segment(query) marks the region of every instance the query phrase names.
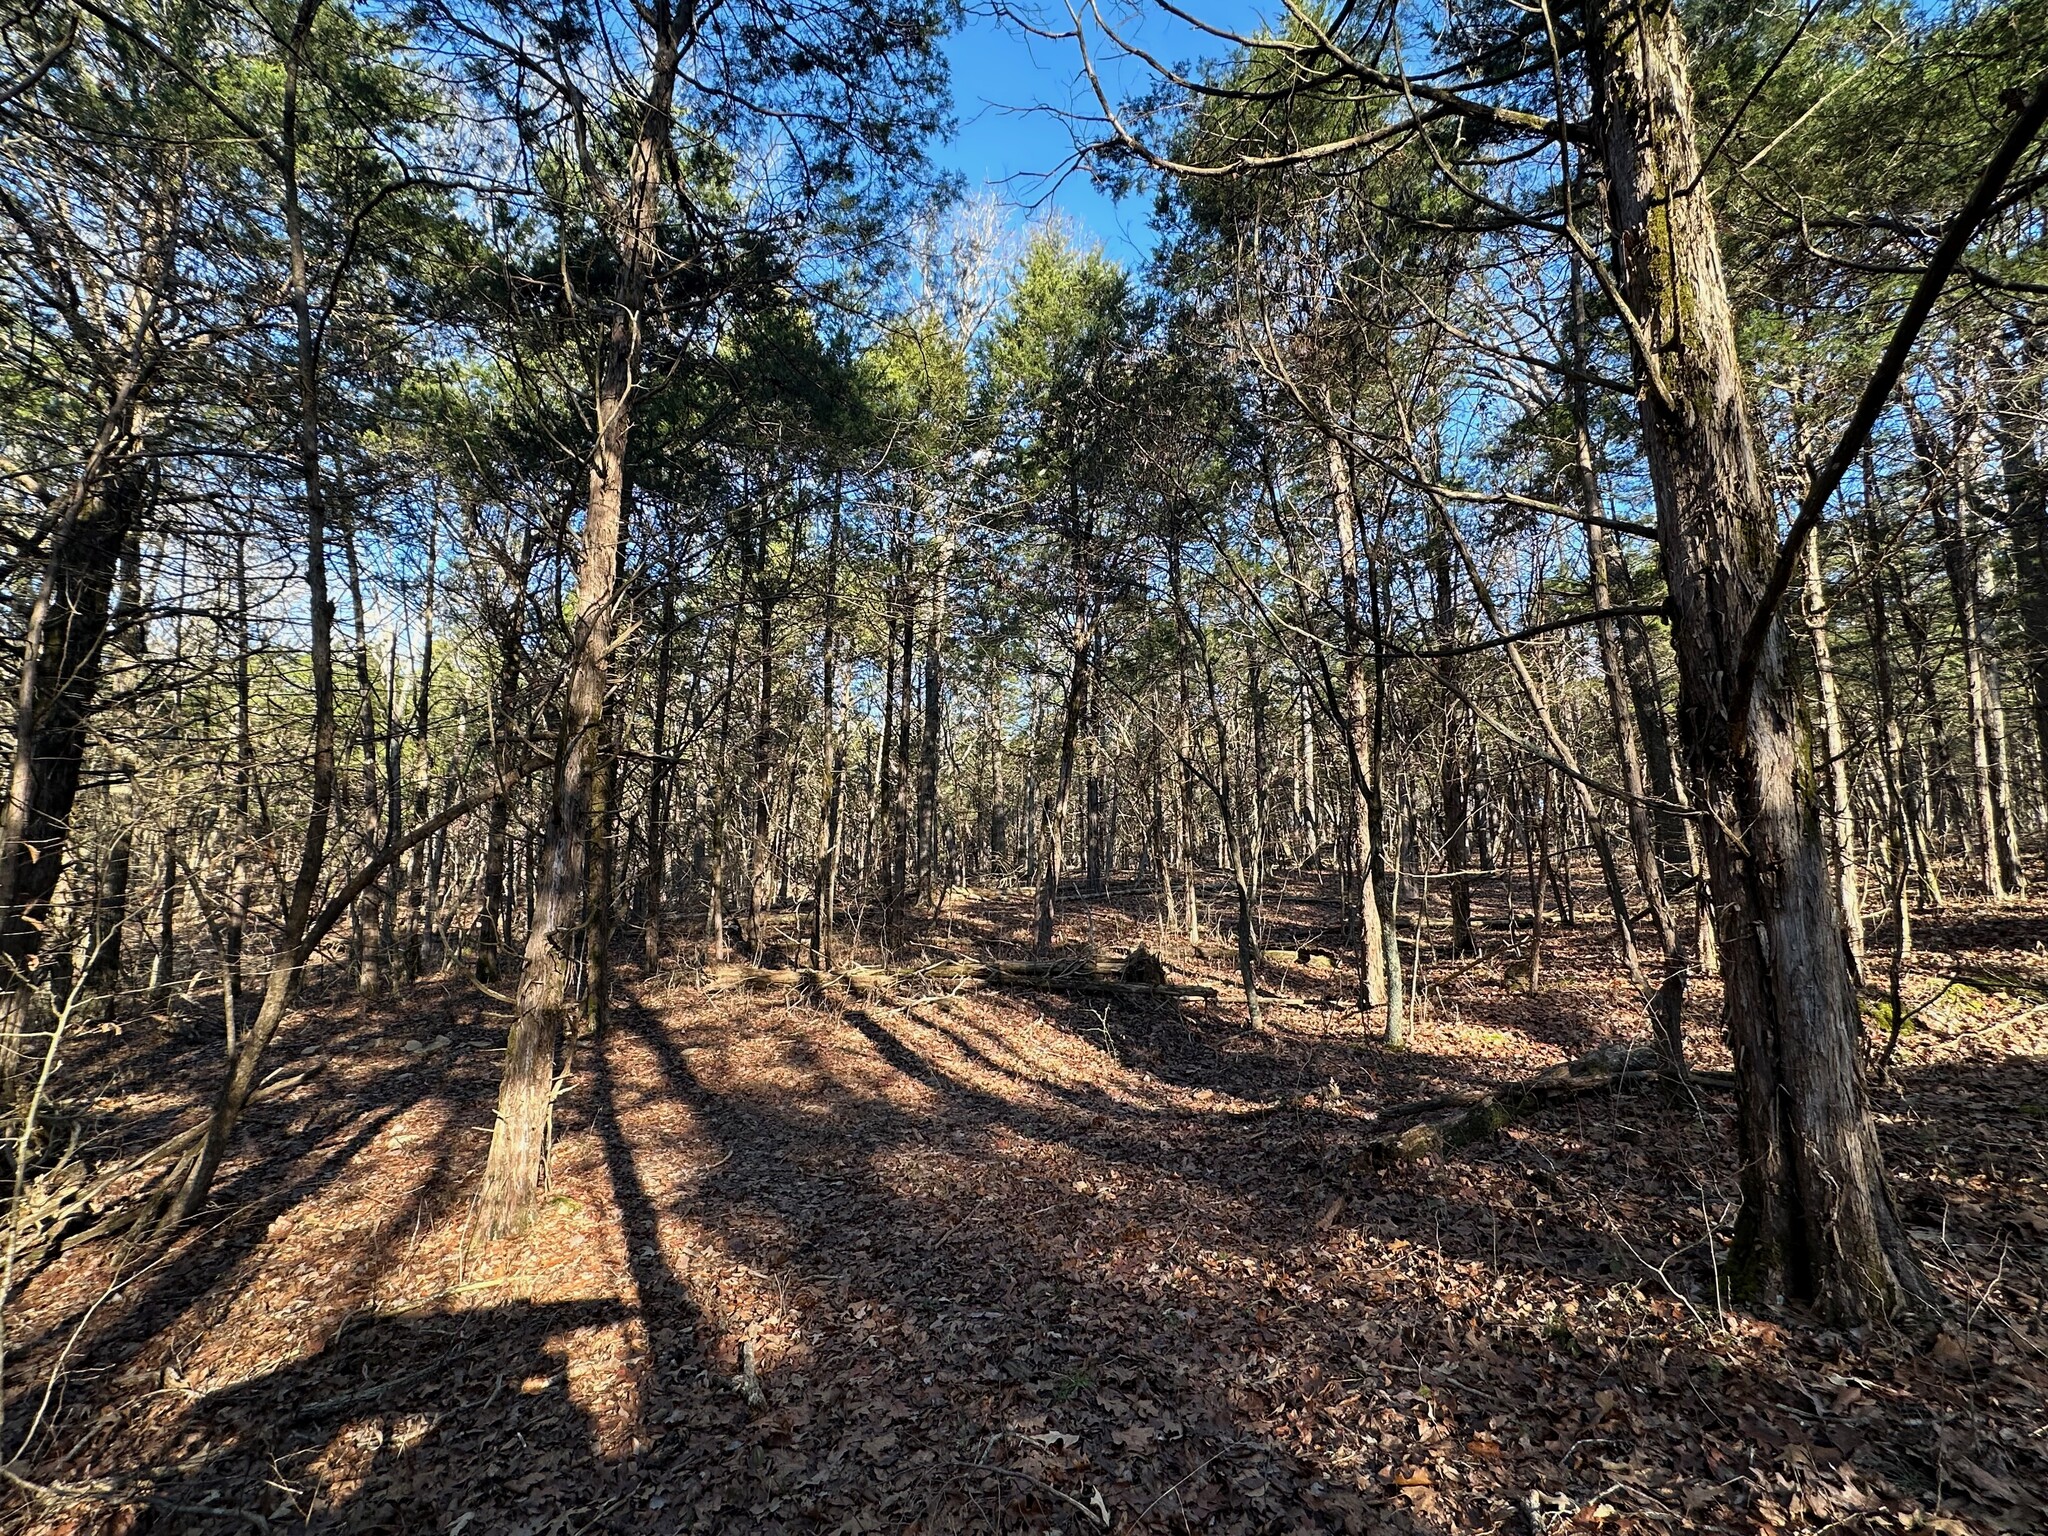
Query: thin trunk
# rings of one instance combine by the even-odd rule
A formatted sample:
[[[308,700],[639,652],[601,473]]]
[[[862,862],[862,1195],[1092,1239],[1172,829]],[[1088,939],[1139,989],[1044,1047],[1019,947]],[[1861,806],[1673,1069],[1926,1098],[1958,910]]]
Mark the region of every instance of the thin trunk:
[[[481,899],[475,979],[487,984],[496,983],[502,973],[511,917],[506,874],[510,849],[511,797],[509,789],[501,789],[490,802],[481,880]],[[509,737],[513,728],[522,651],[514,617],[500,637],[500,654],[492,701],[493,758],[501,783],[508,782],[508,770],[513,749]]]
[[[1892,666],[1887,583],[1873,579],[1867,561],[1858,573],[1865,604],[1880,741],[1880,767],[1890,812],[1891,906],[1894,923],[1894,975],[1911,949],[1910,910],[1905,898],[1907,869],[1915,868],[1924,884],[1931,877],[1916,836],[1913,784],[1907,768],[1903,734],[1899,723]],[[1873,559],[1883,557],[1873,473],[1867,454],[1864,467],[1861,521],[1868,552]]]
[[[331,638],[334,614],[326,577],[326,485],[321,463],[320,350],[311,302],[298,185],[297,91],[305,49],[322,0],[301,0],[288,52],[282,95],[285,222],[291,262],[290,300],[297,344],[298,465],[304,493],[306,522],[305,565],[310,633],[309,658],[314,708],[309,773],[309,808],[298,864],[256,1018],[239,1041],[227,1076],[214,1102],[203,1141],[166,1215],[169,1222],[185,1220],[203,1204],[240,1114],[257,1081],[262,1054],[289,1011],[317,934],[309,929],[322,870],[336,777],[336,704]]]
[[[577,1022],[578,1039],[594,1039],[602,1035],[609,1023],[613,971],[612,960],[618,807],[618,751],[622,711],[607,716],[590,790],[587,837],[581,1005]]]
[[[1357,938],[1359,958],[1357,1000],[1361,1013],[1374,1008],[1387,1008],[1386,1029],[1390,1035],[1397,1031],[1397,1005],[1391,1000],[1386,942],[1374,882],[1378,865],[1374,784],[1376,773],[1373,730],[1374,709],[1368,672],[1372,659],[1361,576],[1360,534],[1351,464],[1342,444],[1332,437],[1327,444],[1328,473],[1331,484],[1345,634],[1343,665],[1344,705],[1342,722],[1352,794],[1351,855],[1355,873],[1349,922]]]
[[[1655,1010],[1663,987],[1652,987],[1643,969],[1633,933],[1630,907],[1610,836],[1580,766],[1577,753],[1558,724],[1547,692],[1529,667],[1518,644],[1508,640],[1501,646],[1510,670],[1539,725],[1549,749],[1566,774],[1600,866],[1625,967],[1647,1008]],[[1461,559],[1476,600],[1498,636],[1511,633],[1474,555],[1448,508],[1439,500],[1433,502],[1439,525]],[[1560,853],[1551,869],[1561,922],[1569,928],[1573,923],[1563,816],[1553,817]],[[1683,1041],[1664,1036],[1663,1042],[1674,1070],[1683,1071]]]
[[[718,696],[718,728],[714,758],[718,782],[707,785],[708,774],[699,772],[697,791],[701,811],[708,799],[708,815],[700,815],[700,821],[708,819],[710,826],[702,844],[706,902],[705,929],[708,955],[713,959],[724,959],[728,952],[728,918],[725,901],[725,887],[731,798],[725,788],[725,767],[729,763],[732,729],[732,707],[737,677],[741,623],[736,619],[727,626],[726,654],[723,669],[723,683]]]
[[[1089,706],[1092,678],[1092,623],[1083,616],[1071,647],[1070,671],[1062,714],[1061,734],[1054,789],[1042,802],[1039,835],[1038,880],[1033,952],[1042,957],[1050,954],[1054,935],[1057,888],[1064,859],[1065,837],[1080,726]]]
[[[1631,683],[1624,636],[1612,619],[1595,625],[1605,684],[1610,728],[1614,735],[1628,799],[1624,807],[1639,885],[1658,938],[1663,973],[1653,996],[1646,1000],[1660,1051],[1669,1070],[1683,1079],[1687,1071],[1683,1016],[1684,997],[1692,961],[1692,947],[1670,903],[1659,858],[1651,809],[1645,804],[1650,788],[1639,730],[1647,713],[1655,716],[1656,737],[1664,750],[1663,772],[1667,782],[1671,776],[1660,702],[1651,688],[1635,693],[1633,719],[1630,706]],[[1585,522],[1590,583],[1596,612],[1613,608],[1608,532],[1601,522],[1605,508],[1592,436],[1591,411],[1583,376],[1587,365],[1583,267],[1574,261],[1571,297],[1571,343],[1579,374],[1570,385],[1577,491]]]
[[[661,963],[668,872],[667,855],[671,775],[669,734],[667,724],[672,682],[672,649],[677,624],[673,583],[664,586],[656,661],[652,718],[652,752],[648,788],[648,846],[643,903],[644,913],[643,950],[649,967]]]
[[[900,554],[901,649],[896,674],[898,688],[894,724],[892,792],[887,809],[890,833],[889,891],[885,919],[885,945],[892,949],[904,944],[911,896],[911,878],[915,838],[914,819],[913,719],[916,713],[915,659],[916,645],[916,598],[911,576],[912,553],[906,540]]]
[[[1472,928],[1467,773],[1468,708],[1449,688],[1444,701],[1444,737],[1439,779],[1450,917],[1451,953],[1455,959],[1477,954]],[[1458,630],[1449,546],[1439,539],[1431,560],[1434,635],[1440,647],[1456,643]],[[1455,685],[1457,674],[1456,658],[1446,658],[1442,664],[1447,681]]]
[[[919,884],[922,900],[937,904],[943,887],[940,800],[940,783],[944,736],[944,677],[943,646],[947,616],[947,598],[952,549],[950,531],[942,522],[926,618],[926,634],[923,670],[923,727],[921,761],[917,792],[917,821],[919,845]]]
[[[842,531],[842,488],[836,486],[825,561],[825,598],[821,647],[821,704],[823,747],[820,824],[809,953],[813,968],[824,969],[832,964],[837,879],[840,847],[845,745],[840,729],[836,688],[839,605],[838,579]]]
[[[134,781],[138,765],[133,751],[124,746],[117,748],[107,794],[112,837],[95,894],[83,994],[88,1011],[99,1018],[107,1016],[118,1007],[124,956],[124,940],[133,874],[133,844],[136,816]],[[144,657],[140,540],[136,528],[128,529],[120,560],[120,609],[113,621],[113,642],[124,663],[124,674],[118,685],[119,694],[133,694]]]
[[[776,748],[774,710],[775,602],[766,585],[766,529],[760,531],[761,547],[754,560],[758,607],[755,637],[756,686],[755,711],[750,754],[748,875],[746,893],[746,945],[752,957],[759,964],[768,941],[771,895],[769,887],[773,809],[772,801]]]
[[[358,695],[357,746],[360,757],[355,815],[358,844],[363,851],[375,846],[383,819],[382,791],[376,713],[376,690],[372,674],[365,608],[356,543],[352,527],[344,518],[341,533],[353,625],[355,670]],[[383,990],[382,957],[377,941],[378,892],[367,891],[350,919],[358,988],[365,996],[374,996]]]
[[[251,644],[249,622],[249,597],[245,535],[235,540],[236,659],[235,664],[236,732],[235,784],[233,802],[236,847],[225,927],[225,963],[231,996],[227,1005],[238,1010],[245,990],[245,951],[247,924],[252,907],[255,863],[251,819],[252,790],[255,782],[255,750],[252,717]]]
[[[427,564],[423,609],[420,665],[415,687],[412,736],[415,756],[411,819],[414,825],[424,822],[430,814],[432,774],[429,747],[432,684],[434,675],[434,603],[436,580],[437,528],[430,525],[426,554]],[[404,909],[400,922],[402,945],[400,960],[401,978],[408,982],[417,978],[422,968],[426,912],[426,861],[429,849],[420,844],[410,858],[404,882]],[[391,835],[395,839],[399,830],[394,821]]]
[[[676,16],[668,0],[653,0],[638,12],[651,29],[649,77],[633,147],[627,196],[611,235],[620,258],[595,405],[596,427],[577,575],[575,616],[541,870],[500,1088],[496,1126],[479,1197],[479,1223],[486,1236],[503,1236],[523,1226],[541,1178],[551,1129],[553,1088],[567,995],[569,954],[586,885],[585,859],[592,797],[606,740],[606,697],[644,303],[653,270],[680,44]]]
[[[1690,943],[1666,892],[1651,812],[1645,802],[1648,792],[1643,756],[1628,701],[1620,639],[1611,620],[1596,625],[1605,683],[1610,727],[1614,735],[1628,798],[1625,810],[1638,881],[1657,934],[1664,972],[1651,1005],[1652,1021],[1668,1067],[1684,1072],[1683,1002],[1691,963]],[[1607,574],[1609,555],[1604,528],[1590,521],[1586,527],[1594,607],[1599,610],[1613,606]],[[1593,468],[1582,434],[1582,475]]]
[[[179,827],[172,821],[165,826],[159,864],[156,927],[148,987],[151,1008],[161,1008],[177,980],[177,940],[176,919],[181,897],[176,846]]]
[[[1811,647],[1822,730],[1821,745],[1827,770],[1824,782],[1825,825],[1844,935],[1858,976],[1863,973],[1864,933],[1856,850],[1856,836],[1847,744],[1828,630],[1830,613],[1822,567],[1822,541],[1817,535],[1807,541],[1804,565],[1804,619]]]
[[[1959,488],[1952,509],[1945,506],[1945,496],[1937,495],[1934,501],[1935,526],[1943,554],[1963,665],[1970,731],[1972,777],[1979,876],[1992,901],[2005,901],[2013,894],[2007,879],[2009,865],[1999,813],[1999,778],[1994,760],[1990,697],[1985,668],[1976,553],[1970,542],[1966,522],[1966,502]]]

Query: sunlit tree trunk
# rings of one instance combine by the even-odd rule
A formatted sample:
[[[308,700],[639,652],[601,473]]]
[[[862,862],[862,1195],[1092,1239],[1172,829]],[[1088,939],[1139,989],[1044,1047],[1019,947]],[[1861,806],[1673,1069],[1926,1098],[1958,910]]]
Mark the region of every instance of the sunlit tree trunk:
[[[1986,667],[1977,556],[1969,537],[1963,491],[1957,487],[1952,508],[1940,494],[1935,499],[1935,522],[1947,574],[1962,661],[1970,732],[1972,779],[1979,875],[1989,898],[2000,902],[2012,895],[2011,878],[2015,864],[2005,843],[2004,819],[2001,815],[2002,766],[1995,751],[1991,693]]]
[[[664,587],[656,655],[651,734],[652,751],[647,791],[648,843],[643,902],[643,952],[649,967],[662,962],[667,891],[671,777],[668,719],[673,679],[673,646],[676,623],[675,597],[672,583]]]
[[[839,603],[839,566],[841,550],[843,506],[840,488],[836,486],[826,547],[824,617],[821,644],[821,729],[823,741],[819,829],[810,944],[811,965],[820,970],[832,965],[841,831],[845,746],[840,727],[837,682]]]
[[[1777,518],[1763,485],[1722,271],[1714,216],[1694,137],[1685,43],[1675,0],[1591,0],[1586,9],[1596,135],[1605,161],[1625,296],[1642,335],[1636,361],[1644,433],[1680,670],[1680,719],[1699,790],[1709,874],[1718,919],[1726,1021],[1737,1067],[1742,1201],[1735,1275],[1749,1292],[1810,1294],[1843,1318],[1868,1319],[1933,1297],[1893,1203],[1862,1077],[1855,992],[1828,873],[1808,744],[1786,668],[1784,625],[1774,622],[1743,715],[1730,716],[1728,683],[1742,674],[1742,645],[1778,547]]]
[[[577,572],[575,614],[554,777],[531,923],[499,1092],[497,1120],[479,1198],[478,1219],[486,1236],[504,1236],[524,1224],[540,1178],[549,1136],[553,1088],[567,996],[570,956],[586,886],[585,864],[592,798],[606,741],[606,707],[617,579],[644,305],[655,262],[662,182],[669,153],[672,106],[682,41],[676,14],[667,0],[652,0],[639,11],[648,28],[648,74],[632,151],[628,185],[611,236],[620,257],[595,403],[596,431]]]
[[[1829,633],[1829,611],[1822,567],[1821,539],[1809,539],[1804,559],[1803,616],[1811,648],[1821,727],[1821,746],[1826,768],[1824,804],[1830,854],[1845,937],[1859,975],[1863,963],[1864,933],[1856,849],[1856,830],[1850,778],[1849,754]]]
[[[1366,617],[1355,488],[1350,463],[1342,444],[1331,438],[1326,449],[1339,559],[1339,572],[1346,643],[1343,660],[1343,725],[1352,793],[1351,854],[1356,874],[1352,895],[1353,921],[1359,944],[1358,999],[1360,1009],[1386,1008],[1384,1029],[1390,1039],[1401,1035],[1398,1002],[1389,990],[1388,946],[1374,879],[1379,868],[1373,700],[1370,685],[1370,631]]]

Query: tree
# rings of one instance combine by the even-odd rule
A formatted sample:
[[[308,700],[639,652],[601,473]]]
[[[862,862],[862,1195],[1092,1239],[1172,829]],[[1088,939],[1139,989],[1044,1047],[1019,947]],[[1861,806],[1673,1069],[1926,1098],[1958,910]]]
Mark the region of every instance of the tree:
[[[1278,60],[1279,82],[1255,92],[1195,80],[1190,94],[1276,114],[1334,91],[1387,105],[1343,138],[1300,140],[1276,153],[1187,161],[1149,147],[1096,88],[1113,136],[1106,147],[1183,178],[1245,176],[1338,159],[1382,160],[1397,147],[1423,145],[1444,182],[1468,201],[1466,228],[1524,232],[1594,270],[1627,342],[1680,676],[1680,720],[1702,818],[1727,1002],[1725,1016],[1741,1077],[1744,1192],[1738,1267],[1754,1291],[1812,1294],[1853,1320],[1931,1299],[1891,1200],[1858,1066],[1856,992],[1835,910],[1805,733],[1776,611],[1803,540],[1874,419],[1866,394],[1782,546],[1753,427],[1695,119],[1683,28],[1676,6],[1587,4],[1570,32],[1505,14],[1435,39],[1466,54],[1443,57],[1422,82],[1409,73],[1388,21],[1331,28],[1296,10],[1296,36],[1233,39],[1247,54]],[[1576,141],[1596,148],[1617,271],[1612,274],[1578,224],[1583,174],[1571,151]],[[1490,172],[1485,140],[1556,142],[1562,173],[1546,185],[1519,168]],[[1948,268],[1938,259],[1920,286],[1875,381],[1880,404]],[[2001,185],[2032,135],[2015,130],[1986,175]],[[1949,229],[1965,241],[1991,209],[1981,187]],[[1579,128],[1566,63],[1578,69],[1590,114]],[[1566,357],[1543,366],[1568,377],[1585,372]],[[1498,354],[1528,355],[1511,341]]]

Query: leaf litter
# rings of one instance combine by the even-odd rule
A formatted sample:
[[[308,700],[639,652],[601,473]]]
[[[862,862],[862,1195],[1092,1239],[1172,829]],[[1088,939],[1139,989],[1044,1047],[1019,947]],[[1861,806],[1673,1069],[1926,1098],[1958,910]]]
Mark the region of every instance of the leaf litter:
[[[1165,945],[1136,900],[1090,911],[1097,943],[1160,947],[1176,975],[1216,983],[1222,997],[1196,1006],[970,990],[867,998],[706,994],[685,971],[628,980],[607,1039],[579,1045],[563,1088],[549,1185],[527,1236],[488,1248],[466,1243],[466,1215],[487,1147],[503,1014],[452,980],[374,1005],[335,995],[308,1002],[286,1042],[334,1065],[253,1116],[213,1212],[165,1254],[86,1244],[22,1286],[9,1315],[9,1528],[71,1535],[299,1528],[360,1532],[1089,1532],[2042,1531],[2048,1263],[2043,907],[1923,917],[1908,992],[1930,998],[1875,1098],[1903,1212],[1952,1307],[1938,1330],[1849,1335],[1797,1310],[1734,1306],[1722,1268],[1736,1195],[1726,1096],[1691,1106],[1647,1086],[1560,1102],[1461,1152],[1373,1172],[1355,1157],[1385,1107],[1508,1081],[1638,1031],[1635,1008],[1592,926],[1555,932],[1542,992],[1512,992],[1497,963],[1426,970],[1410,1049],[1374,1044],[1328,966],[1268,964],[1264,1027],[1247,1030],[1227,946]],[[203,1105],[218,1051],[175,1018],[82,1041],[73,1077],[96,1084],[106,1136],[135,1142]],[[1029,919],[1020,902],[966,897],[925,939],[931,955],[1012,952]],[[1699,1035],[1719,1001],[1702,982],[1690,1008]],[[1274,919],[1315,930],[1307,900]],[[54,1381],[30,1446],[17,1440]]]

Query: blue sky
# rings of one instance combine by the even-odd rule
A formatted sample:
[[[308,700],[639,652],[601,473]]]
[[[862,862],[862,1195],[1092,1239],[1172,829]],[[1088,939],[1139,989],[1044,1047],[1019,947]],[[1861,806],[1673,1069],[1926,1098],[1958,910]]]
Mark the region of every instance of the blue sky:
[[[936,147],[935,161],[963,177],[970,192],[984,186],[1022,210],[1055,206],[1113,257],[1128,264],[1140,263],[1151,250],[1149,190],[1115,201],[1098,191],[1085,171],[1059,172],[1071,162],[1076,135],[1093,137],[1088,124],[1071,122],[1062,114],[1096,115],[1095,100],[1081,72],[1075,43],[1033,37],[1013,25],[975,11],[947,43],[959,130],[952,143]],[[1104,4],[1103,13],[1125,34],[1172,63],[1223,49],[1140,0],[1134,4]],[[1146,89],[1153,81],[1142,65],[1106,57],[1091,39],[1091,51],[1113,95],[1120,99]],[[1245,27],[1254,13],[1247,0],[1197,0],[1197,13],[1216,24]],[[1056,0],[1046,13],[1064,27],[1066,12]]]

